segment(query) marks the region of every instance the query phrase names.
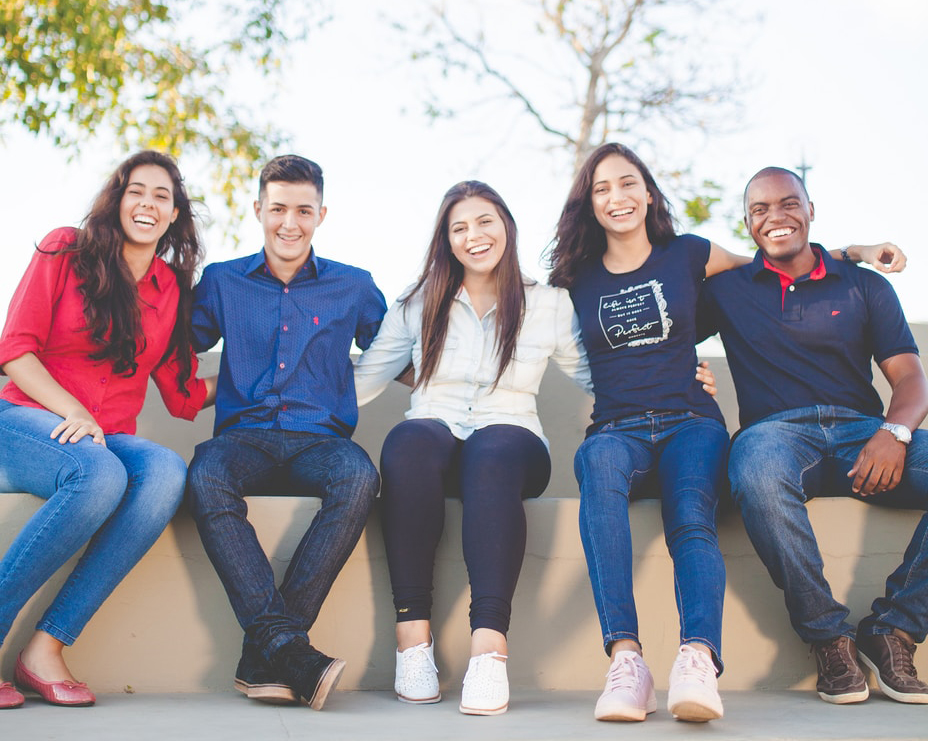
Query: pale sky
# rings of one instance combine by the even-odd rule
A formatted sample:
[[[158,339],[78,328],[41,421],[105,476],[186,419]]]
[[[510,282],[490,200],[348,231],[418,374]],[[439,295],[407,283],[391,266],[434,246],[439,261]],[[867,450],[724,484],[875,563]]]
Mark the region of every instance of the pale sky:
[[[817,211],[811,237],[828,247],[891,240],[903,247],[910,258],[906,273],[891,278],[910,320],[928,322],[928,261],[921,224],[928,192],[923,176],[928,159],[928,99],[924,73],[928,68],[928,3],[914,0],[782,0],[772,3],[744,0],[740,6],[765,18],[741,50],[738,62],[752,80],[739,133],[711,138],[694,146],[684,137],[659,143],[658,161],[646,158],[653,170],[670,169],[692,161],[695,174],[726,186],[726,210],[737,210],[743,185],[756,170],[771,164],[795,168],[803,156],[812,167],[806,181]],[[306,50],[296,52],[282,89],[274,99],[274,115],[292,135],[292,150],[320,162],[325,172],[328,216],[313,242],[320,255],[370,269],[390,303],[416,276],[443,192],[457,181],[474,178],[490,182],[510,205],[520,227],[520,254],[525,271],[544,279],[539,258],[550,237],[571,179],[568,168],[545,151],[550,141],[530,133],[531,127],[512,121],[512,108],[497,113],[492,106],[460,120],[429,125],[422,116],[414,72],[400,61],[404,51],[377,15],[384,8],[396,13],[422,5],[408,0],[361,0],[335,7],[335,19],[311,38]],[[0,319],[36,243],[53,227],[79,223],[91,200],[115,165],[128,154],[102,141],[84,148],[76,161],[28,134],[8,128],[0,145],[4,176],[0,185],[5,247],[0,270]],[[212,230],[205,234],[209,262],[251,253],[262,247],[258,223],[249,218],[241,229],[243,248],[233,253]],[[742,250],[723,223],[694,230],[729,248]],[[184,156],[179,162],[191,189],[208,191],[207,172],[186,167]],[[256,185],[240,197],[250,206]]]

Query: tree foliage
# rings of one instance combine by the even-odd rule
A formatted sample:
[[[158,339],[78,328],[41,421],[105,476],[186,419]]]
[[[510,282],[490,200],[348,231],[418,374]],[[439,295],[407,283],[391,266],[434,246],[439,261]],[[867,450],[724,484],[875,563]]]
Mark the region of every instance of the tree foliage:
[[[636,148],[652,143],[666,131],[716,131],[730,127],[735,117],[740,84],[734,59],[726,56],[712,37],[718,21],[732,9],[730,0],[524,0],[519,10],[504,21],[497,16],[492,25],[473,22],[473,5],[466,14],[459,3],[433,4],[422,25],[394,24],[414,41],[413,60],[428,60],[439,65],[443,79],[470,80],[470,99],[462,91],[467,85],[451,86],[455,98],[448,95],[449,86],[427,92],[427,112],[434,117],[457,115],[474,104],[475,97],[504,97],[543,131],[555,146],[570,153],[575,174],[590,152],[605,141],[619,140]],[[513,24],[533,23],[536,36],[532,49],[514,48],[508,41]],[[687,201],[687,212],[694,221],[706,220],[717,197],[704,194]],[[488,14],[502,9],[498,4]]]
[[[75,153],[86,139],[106,130],[125,148],[149,147],[177,154],[195,152],[208,161],[215,189],[222,194],[233,215],[240,212],[235,199],[243,185],[252,179],[256,165],[281,144],[282,135],[275,127],[253,120],[254,99],[263,95],[264,84],[281,63],[277,50],[306,35],[310,21],[321,21],[319,3],[289,3],[285,0],[209,0],[199,3],[171,0],[0,0],[0,127],[21,126],[38,135],[48,135],[62,149]],[[288,11],[285,25],[282,12],[286,3]]]

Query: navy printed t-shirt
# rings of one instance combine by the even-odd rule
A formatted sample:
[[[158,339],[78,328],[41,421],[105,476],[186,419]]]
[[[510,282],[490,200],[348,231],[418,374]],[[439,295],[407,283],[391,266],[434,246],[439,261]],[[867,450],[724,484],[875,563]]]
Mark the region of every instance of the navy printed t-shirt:
[[[697,359],[695,349],[695,311],[711,243],[702,238],[687,234],[677,236],[666,244],[652,246],[651,253],[642,266],[628,273],[612,274],[598,258],[581,268],[570,294],[579,317],[584,345],[588,354],[595,396],[590,434],[607,422],[648,412],[689,412],[723,421],[720,409],[695,378]]]

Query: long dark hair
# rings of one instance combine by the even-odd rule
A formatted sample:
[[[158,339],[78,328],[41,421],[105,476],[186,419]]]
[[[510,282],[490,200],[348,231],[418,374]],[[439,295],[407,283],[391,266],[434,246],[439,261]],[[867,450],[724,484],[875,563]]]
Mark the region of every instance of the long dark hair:
[[[548,261],[550,269],[549,281],[551,285],[569,288],[573,283],[581,266],[589,261],[600,259],[606,250],[606,238],[604,229],[597,221],[592,209],[592,187],[595,170],[602,161],[613,154],[623,157],[639,170],[652,199],[648,207],[645,223],[647,235],[651,244],[662,244],[671,240],[676,234],[673,215],[669,202],[658,186],[648,168],[632,150],[618,143],[606,143],[597,148],[584,163],[574,180],[558,222],[553,246],[548,252]]]
[[[434,230],[421,275],[412,290],[401,300],[405,303],[421,292],[423,305],[422,316],[422,362],[415,388],[426,386],[436,371],[445,345],[451,306],[462,285],[464,274],[463,266],[452,254],[449,236],[449,219],[452,208],[464,199],[478,197],[487,200],[495,206],[505,226],[506,248],[495,270],[497,302],[495,346],[500,359],[494,384],[498,383],[512,359],[524,315],[525,303],[524,280],[520,270],[517,251],[517,228],[511,212],[497,192],[486,184],[478,181],[464,181],[453,186],[445,195],[438,212]]]
[[[130,376],[137,371],[136,355],[145,347],[136,282],[123,256],[125,235],[120,222],[120,205],[132,171],[138,166],[155,165],[164,169],[171,178],[177,216],[157,244],[156,255],[164,259],[174,273],[180,290],[176,318],[168,348],[160,362],[165,362],[176,351],[179,364],[178,389],[183,392],[192,373],[192,332],[191,319],[194,276],[203,256],[197,233],[192,207],[176,162],[170,156],[154,151],[141,151],[122,162],[104,185],[83,222],[75,245],[73,262],[76,275],[80,278],[84,313],[91,340],[101,348],[89,356],[95,360],[111,360],[115,373]]]

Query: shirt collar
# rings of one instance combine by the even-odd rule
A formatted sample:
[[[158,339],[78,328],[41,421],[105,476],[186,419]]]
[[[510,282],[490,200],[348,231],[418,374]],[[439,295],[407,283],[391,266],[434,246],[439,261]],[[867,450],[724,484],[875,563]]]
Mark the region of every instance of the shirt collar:
[[[250,275],[260,272],[262,274],[270,275],[270,271],[267,267],[264,249],[262,248],[259,252],[252,256],[245,266],[245,274]],[[317,278],[319,274],[319,262],[314,249],[311,248],[310,256],[304,265],[293,279],[306,278]]]
[[[159,293],[164,291],[170,284],[174,277],[174,273],[164,260],[156,255],[154,256],[147,272],[137,283],[150,283]]]
[[[836,273],[835,261],[819,243],[810,243],[818,258],[815,266],[809,274],[796,280],[804,279],[821,280],[827,275]],[[771,272],[779,277],[782,283],[785,279],[790,284],[795,282],[793,278],[769,263],[764,256],[762,250],[758,249],[750,268],[752,277],[755,280],[766,272]]]

